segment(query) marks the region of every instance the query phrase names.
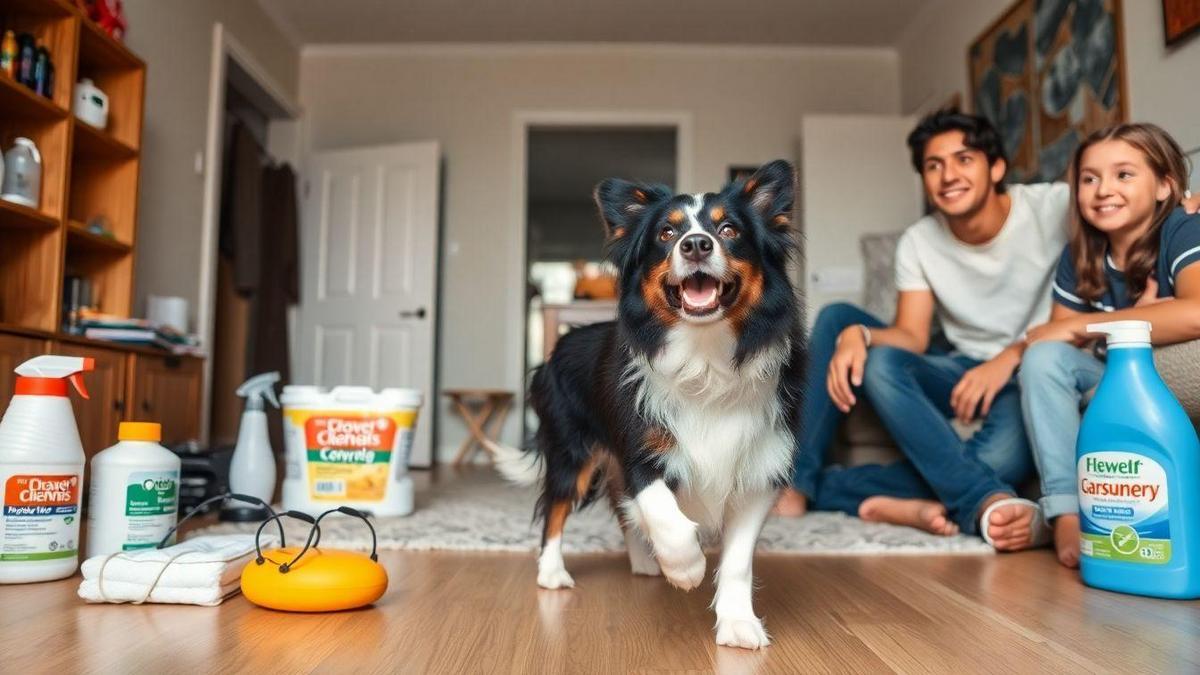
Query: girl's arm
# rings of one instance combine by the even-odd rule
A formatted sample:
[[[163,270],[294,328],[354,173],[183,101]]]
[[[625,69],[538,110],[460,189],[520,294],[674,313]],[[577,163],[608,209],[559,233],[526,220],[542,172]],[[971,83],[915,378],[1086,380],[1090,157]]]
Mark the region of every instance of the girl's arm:
[[[1086,332],[1086,324],[1107,321],[1130,320],[1148,321],[1154,326],[1151,335],[1153,345],[1164,345],[1188,341],[1200,338],[1200,264],[1193,264],[1180,270],[1176,277],[1175,298],[1167,298],[1155,303],[1137,306],[1103,314],[1079,313],[1058,305],[1054,309],[1051,322],[1031,330],[1028,336],[1030,342],[1048,339],[1056,339],[1074,342],[1096,338]]]
[[[1022,354],[1026,345],[1041,341],[1057,341],[1068,342],[1077,346],[1081,346],[1095,337],[1081,336],[1080,332],[1085,330],[1086,324],[1103,320],[1109,320],[1109,315],[1105,314],[1102,319],[1097,313],[1087,312],[1080,312],[1053,301],[1050,321],[1030,329],[1025,334],[1024,342],[1020,344]]]

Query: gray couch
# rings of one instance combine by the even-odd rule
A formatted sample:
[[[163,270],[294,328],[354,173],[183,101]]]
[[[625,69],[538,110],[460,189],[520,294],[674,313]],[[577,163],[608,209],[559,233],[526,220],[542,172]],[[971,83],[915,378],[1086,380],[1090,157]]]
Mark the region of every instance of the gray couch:
[[[857,405],[839,429],[829,455],[830,461],[847,466],[871,463],[886,463],[901,458],[898,449],[869,405]],[[895,315],[894,252],[900,233],[864,235],[860,240],[860,248],[864,264],[864,292],[861,304],[866,310],[889,322]],[[1155,349],[1155,362],[1159,372],[1183,405],[1194,423],[1200,423],[1200,340]],[[954,422],[961,436],[966,437],[976,429],[978,425],[966,426]]]

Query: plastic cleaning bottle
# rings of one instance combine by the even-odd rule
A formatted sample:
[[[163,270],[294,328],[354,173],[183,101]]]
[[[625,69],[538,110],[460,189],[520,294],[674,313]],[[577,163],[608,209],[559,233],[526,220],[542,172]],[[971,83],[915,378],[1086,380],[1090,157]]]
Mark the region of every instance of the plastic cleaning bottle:
[[[147,422],[122,422],[119,426],[118,443],[96,454],[91,461],[86,558],[124,551],[155,547],[176,523],[177,515],[181,460],[177,455],[161,445],[161,424]]]
[[[0,515],[0,583],[19,583],[54,580],[74,575],[78,562],[80,500],[85,458],[67,390],[68,380],[85,400],[88,396],[81,373],[95,369],[93,359],[46,355],[30,359],[16,368],[15,394],[0,422],[0,482],[3,488],[3,511]]]
[[[1120,321],[1087,325],[1088,332],[1107,334],[1107,365],[1095,395],[1084,415],[1077,444],[1077,472],[1081,529],[1081,576],[1089,586],[1133,594],[1180,599],[1200,598],[1200,472],[1200,441],[1186,413],[1155,370],[1150,341],[1151,324],[1143,321]]]
[[[264,397],[277,408],[281,407],[273,388],[280,379],[279,372],[270,372],[257,375],[244,382],[236,391],[237,395],[246,398],[245,409],[240,424],[236,445],[231,461],[229,477],[229,487],[232,492],[257,497],[267,503],[271,503],[275,488],[276,478],[275,456],[270,443],[264,406]],[[232,503],[222,513],[222,520],[260,520],[266,515],[259,510]]]

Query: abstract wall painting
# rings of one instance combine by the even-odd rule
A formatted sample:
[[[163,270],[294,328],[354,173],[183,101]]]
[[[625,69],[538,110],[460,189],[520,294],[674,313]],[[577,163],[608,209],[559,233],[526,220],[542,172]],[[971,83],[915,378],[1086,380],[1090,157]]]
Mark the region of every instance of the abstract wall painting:
[[[1057,180],[1065,174],[1072,152],[1089,132],[1127,119],[1120,0],[1019,0],[975,41],[967,51],[973,109],[991,120],[1002,135],[1009,162],[1009,182],[1033,182]]]

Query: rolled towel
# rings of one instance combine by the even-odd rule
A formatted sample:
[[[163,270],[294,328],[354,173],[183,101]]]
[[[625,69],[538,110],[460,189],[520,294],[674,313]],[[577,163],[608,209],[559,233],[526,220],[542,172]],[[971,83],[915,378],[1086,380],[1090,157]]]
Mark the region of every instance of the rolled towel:
[[[140,603],[146,602],[207,605],[215,605],[238,590],[242,568],[255,556],[254,536],[245,534],[200,536],[163,549],[144,549],[88,558],[80,568],[84,579],[77,594],[87,602]],[[263,537],[263,548],[275,545],[275,539]]]

